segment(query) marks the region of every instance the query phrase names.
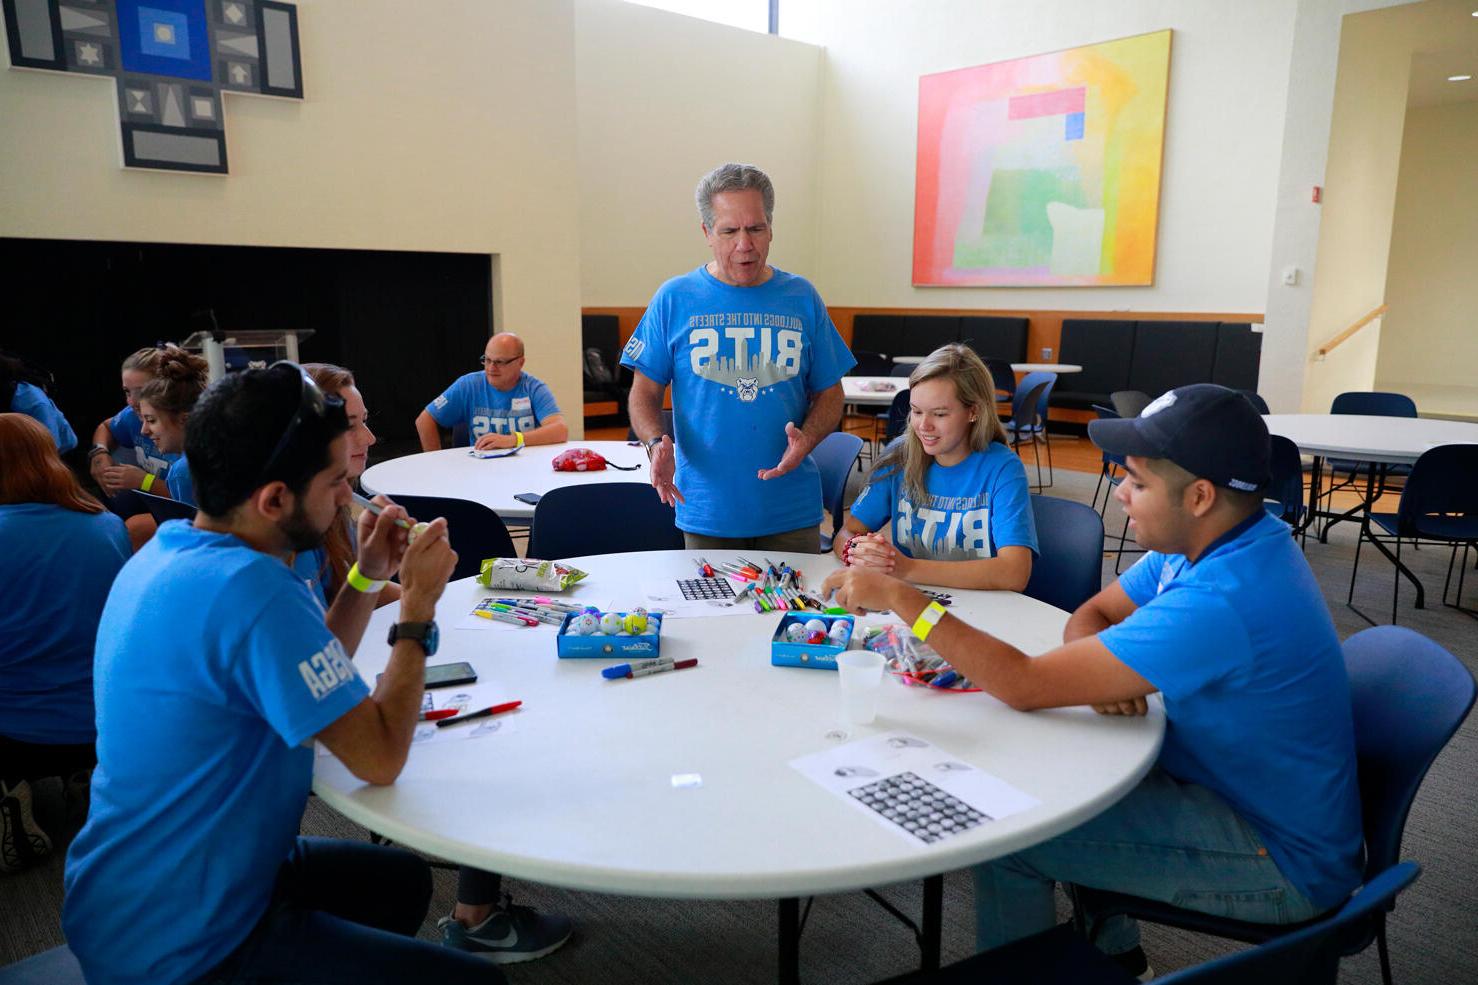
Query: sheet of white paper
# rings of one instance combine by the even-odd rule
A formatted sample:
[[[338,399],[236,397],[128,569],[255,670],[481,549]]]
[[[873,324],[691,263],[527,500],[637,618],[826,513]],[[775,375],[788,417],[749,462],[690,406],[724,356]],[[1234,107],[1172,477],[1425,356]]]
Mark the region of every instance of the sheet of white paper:
[[[899,732],[889,732],[862,739],[793,760],[790,765],[805,776],[840,797],[884,827],[915,844],[933,844],[962,831],[1030,809],[1040,801],[918,737]]]
[[[732,599],[714,600],[689,600],[685,598],[676,579],[644,582],[641,587],[642,595],[641,600],[623,608],[618,606],[623,611],[638,605],[652,612],[659,612],[669,618],[754,615],[753,600],[749,595],[736,602]],[[740,586],[736,585],[736,593]]]
[[[423,695],[422,712],[455,709],[459,715],[514,699],[506,686],[499,682],[489,680],[467,685],[426,690]],[[514,720],[508,716],[519,713],[515,711],[483,720],[475,720],[464,725],[438,729],[434,721],[418,723],[413,746],[458,737],[471,738],[496,733],[498,729],[479,731],[475,736],[476,722],[483,721],[503,722],[511,728]],[[317,756],[327,756],[331,753],[321,743],[317,745]],[[442,733],[440,739],[431,733]]]

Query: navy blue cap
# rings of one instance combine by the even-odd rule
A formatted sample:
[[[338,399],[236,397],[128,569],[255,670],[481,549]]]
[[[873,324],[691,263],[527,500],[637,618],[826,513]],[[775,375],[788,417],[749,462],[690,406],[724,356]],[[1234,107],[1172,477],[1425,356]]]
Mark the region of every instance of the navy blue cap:
[[[1170,390],[1149,404],[1137,418],[1096,420],[1089,423],[1089,438],[1108,453],[1170,460],[1193,475],[1234,490],[1256,492],[1270,482],[1270,440],[1266,424],[1248,399],[1237,391],[1214,384],[1195,384]]]

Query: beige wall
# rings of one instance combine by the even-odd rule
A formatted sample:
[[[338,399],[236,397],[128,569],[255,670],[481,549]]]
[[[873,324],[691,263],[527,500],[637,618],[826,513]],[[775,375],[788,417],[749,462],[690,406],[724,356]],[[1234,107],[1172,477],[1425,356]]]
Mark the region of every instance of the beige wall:
[[[495,321],[530,338],[532,370],[551,384],[562,406],[579,407],[579,279],[573,6],[570,0],[507,0],[409,5],[393,0],[298,0],[306,98],[303,102],[228,95],[224,102],[231,173],[228,177],[122,171],[113,81],[40,72],[0,70],[0,236],[161,242],[479,252],[497,255]]]
[[[824,53],[814,46],[613,0],[575,0],[580,197],[581,296],[585,305],[644,305],[661,282],[709,259],[693,200],[693,190],[701,174],[728,160],[760,165],[776,185],[775,239],[770,261],[783,268],[810,277],[815,265],[819,89]]]
[[[1478,103],[1468,102],[1412,110],[1408,115],[1401,153],[1385,296],[1391,307],[1381,331],[1376,377],[1378,388],[1400,390],[1410,384],[1474,386],[1478,360],[1478,278],[1474,274],[1478,251]]]
[[[926,4],[900,4],[883,0],[807,0],[784,7],[786,30],[825,46],[818,285],[831,303],[854,305],[1178,311],[1261,311],[1264,303],[1295,6],[1283,0],[1250,0],[1234,4],[1133,2],[1088,4],[1077,0],[1048,0],[1027,4],[1006,0],[933,0]],[[1152,287],[1053,289],[913,288],[911,271],[918,76],[1168,28],[1174,29],[1155,282]]]
[[[1315,358],[1315,350],[1383,301],[1407,91],[1411,48],[1402,42],[1410,16],[1408,7],[1349,16],[1344,18],[1326,169],[1325,192],[1319,236],[1317,277],[1314,283],[1309,318],[1305,376],[1301,405],[1303,412],[1327,412],[1334,396],[1344,391],[1373,389],[1381,328],[1380,320],[1372,323],[1322,359]]]

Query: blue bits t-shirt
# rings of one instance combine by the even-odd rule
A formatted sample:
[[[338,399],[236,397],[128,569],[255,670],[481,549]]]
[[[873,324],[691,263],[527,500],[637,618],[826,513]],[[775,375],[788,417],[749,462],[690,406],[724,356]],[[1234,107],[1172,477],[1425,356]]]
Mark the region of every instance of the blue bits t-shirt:
[[[171,497],[176,501],[189,506],[197,506],[193,492],[193,482],[188,463],[187,457],[182,455],[170,466],[166,478],[167,487]]]
[[[324,622],[323,612],[282,559],[254,550],[232,535],[202,531],[183,521],[169,521],[121,571],[104,610],[95,668],[99,764],[93,775],[91,815],[68,852],[62,928],[91,985],[167,985],[191,981],[220,962],[247,937],[268,906],[279,867],[293,848],[310,785],[314,755],[310,739],[362,701],[369,691]]]
[[[132,552],[122,520],[110,513],[88,514],[48,503],[0,504],[0,600],[0,723],[0,735],[25,742],[51,744],[87,743],[95,738],[93,694],[93,652],[104,604],[115,577]]]
[[[126,406],[108,421],[109,431],[120,448],[129,450],[133,455],[120,455],[129,464],[134,464],[145,471],[157,476],[165,473],[173,462],[181,457],[179,453],[165,453],[160,451],[152,439],[142,433],[142,422],[133,408]]]
[[[30,383],[18,382],[9,411],[28,415],[39,421],[51,432],[59,453],[64,454],[76,446],[77,440],[74,431],[58,407],[44,391]]]
[[[1338,638],[1318,586],[1286,523],[1261,512],[1210,547],[1193,565],[1183,556],[1149,552],[1118,580],[1137,609],[1122,622],[1101,632],[1098,637],[1113,654],[1164,693],[1167,725],[1159,764],[1176,778],[1214,790],[1258,832],[1280,871],[1314,903],[1326,907],[1339,903],[1360,883],[1363,841],[1349,684]]]
[[[729,287],[700,267],[660,286],[623,352],[622,362],[660,385],[672,384],[676,454],[675,483],[687,501],[677,504],[677,527],[691,533],[723,537],[761,536],[820,524],[822,513],[819,471],[809,458],[783,477],[761,481],[756,473],[779,464],[787,445],[785,425],[803,423],[813,394],[834,386],[855,362],[835,328],[818,293],[807,280],[773,267],[771,279],[756,287]]]
[[[425,410],[443,427],[453,428],[457,423],[467,423],[469,430],[469,444],[475,444],[478,438],[487,433],[506,434],[536,428],[560,412],[552,392],[546,384],[527,373],[522,373],[512,389],[503,392],[491,385],[484,372],[473,372],[460,377],[442,394],[426,406]]]
[[[908,493],[901,468],[888,468],[882,475],[875,474],[851,507],[851,514],[872,531],[891,523],[891,539],[900,551],[912,558],[948,561],[963,561],[994,557],[1003,546],[1022,546],[1039,553],[1026,473],[1018,456],[1006,446],[994,441],[984,451],[974,452],[951,467],[932,462],[925,474],[926,502],[915,502]]]

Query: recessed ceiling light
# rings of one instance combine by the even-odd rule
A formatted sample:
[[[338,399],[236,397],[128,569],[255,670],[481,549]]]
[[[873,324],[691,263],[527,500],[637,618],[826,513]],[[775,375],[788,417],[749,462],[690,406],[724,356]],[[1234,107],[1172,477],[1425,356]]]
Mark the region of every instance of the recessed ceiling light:
[[[1473,76],[1469,74],[1461,74],[1461,75],[1448,76],[1447,81],[1452,82],[1462,82],[1471,80]]]

